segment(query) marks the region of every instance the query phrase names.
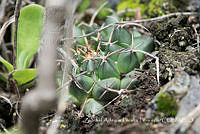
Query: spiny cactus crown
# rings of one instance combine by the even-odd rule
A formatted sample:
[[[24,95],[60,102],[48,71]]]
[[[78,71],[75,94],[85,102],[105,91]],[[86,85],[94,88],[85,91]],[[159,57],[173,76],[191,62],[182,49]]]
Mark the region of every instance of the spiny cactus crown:
[[[133,69],[139,67],[141,62],[144,60],[145,56],[143,53],[135,52],[133,50],[142,50],[146,52],[152,52],[154,49],[152,38],[149,36],[143,35],[135,30],[131,33],[125,28],[115,24],[120,19],[115,16],[111,16],[106,19],[105,26],[112,24],[112,26],[105,29],[90,36],[86,36],[87,34],[98,30],[99,26],[95,25],[91,27],[86,26],[74,27],[74,36],[84,36],[84,38],[77,38],[74,42],[73,48],[72,50],[74,59],[78,66],[72,75],[72,80],[69,86],[68,94],[67,99],[73,102],[79,106],[83,106],[84,102],[86,103],[84,110],[85,113],[99,113],[99,110],[103,108],[103,104],[104,105],[112,100],[119,95],[120,89],[126,89],[128,90],[133,89],[137,81],[135,78],[137,72]]]

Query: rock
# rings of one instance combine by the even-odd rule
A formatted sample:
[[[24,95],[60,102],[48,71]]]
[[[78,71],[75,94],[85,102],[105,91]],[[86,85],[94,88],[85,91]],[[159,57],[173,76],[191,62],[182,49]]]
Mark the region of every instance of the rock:
[[[177,73],[176,73],[174,78],[172,80],[162,87],[160,91],[155,97],[149,105],[149,106],[146,112],[146,117],[147,119],[155,117],[160,112],[164,112],[166,117],[167,116],[171,116],[176,114],[169,114],[169,111],[173,111],[173,110],[177,112],[177,114],[174,119],[176,119],[174,124],[172,124],[171,130],[171,134],[187,133],[192,134],[200,134],[199,127],[200,129],[200,112],[196,112],[196,114],[194,111],[200,111],[200,109],[198,110],[197,110],[198,106],[200,108],[200,76],[191,76],[186,73],[186,72],[182,71]],[[165,96],[167,95],[167,97],[163,98],[166,100],[162,101],[160,100],[161,96]],[[164,110],[160,108],[158,108],[162,106],[167,106]],[[192,111],[193,112],[193,116],[191,116]],[[180,121],[184,119],[188,119],[183,121]],[[174,106],[179,106],[177,107],[179,108],[175,107]],[[166,109],[170,109],[167,111]],[[165,103],[168,102],[169,100],[169,103]],[[189,118],[192,117],[194,118]]]

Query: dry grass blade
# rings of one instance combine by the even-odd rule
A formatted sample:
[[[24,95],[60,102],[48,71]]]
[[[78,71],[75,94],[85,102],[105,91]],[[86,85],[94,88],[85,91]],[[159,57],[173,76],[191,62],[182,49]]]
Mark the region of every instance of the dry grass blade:
[[[14,37],[13,52],[13,65],[15,69],[16,67],[16,61],[15,63],[16,59],[17,53],[16,55],[17,47],[17,37],[18,25],[18,21],[20,13],[20,9],[22,1],[23,0],[17,0],[16,3],[15,10],[15,14],[14,12],[15,16],[15,22],[14,26],[15,30],[14,33]]]
[[[108,4],[108,1],[107,1],[103,3],[96,11],[93,15],[90,21],[90,22],[89,26],[93,26],[94,22],[95,19],[100,10]]]
[[[5,35],[6,30],[10,24],[14,23],[15,21],[15,17],[13,16],[11,16],[9,20],[5,22],[1,28],[0,33],[0,45],[2,43],[4,35]]]

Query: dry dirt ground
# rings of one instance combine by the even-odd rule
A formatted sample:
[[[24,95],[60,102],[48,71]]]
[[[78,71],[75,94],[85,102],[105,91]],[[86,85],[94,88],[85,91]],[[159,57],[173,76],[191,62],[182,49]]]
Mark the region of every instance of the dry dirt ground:
[[[200,70],[200,55],[197,50],[197,36],[195,30],[195,28],[199,34],[200,30],[198,24],[200,23],[199,19],[193,16],[178,16],[180,17],[168,18],[160,22],[149,22],[143,25],[149,29],[151,33],[154,38],[157,51],[155,54],[159,58],[160,66],[160,80],[162,84],[158,85],[156,79],[156,71],[155,60],[148,57],[144,62],[144,66],[143,69],[139,69],[137,70],[143,73],[138,77],[139,82],[134,90],[129,94],[124,95],[114,102],[105,108],[105,112],[97,116],[92,116],[82,115],[79,119],[78,114],[80,109],[77,109],[73,104],[69,106],[62,118],[62,121],[59,132],[62,133],[131,133],[144,133],[153,134],[161,132],[168,132],[169,130],[170,123],[164,119],[160,121],[150,120],[145,120],[145,113],[149,103],[159,91],[161,86],[162,86],[172,79],[176,71],[184,70],[191,75],[199,74]],[[16,123],[16,119],[17,115],[16,111],[15,106],[10,110],[8,103],[0,100],[0,123],[4,124],[5,127],[9,127]],[[49,125],[54,114],[53,112],[43,116],[41,118],[42,129]],[[2,91],[1,94],[5,94],[7,96],[13,96],[10,98],[11,102],[17,102],[16,97],[9,93],[5,93],[3,89],[0,89]],[[1,85],[1,88],[3,88],[7,85]]]

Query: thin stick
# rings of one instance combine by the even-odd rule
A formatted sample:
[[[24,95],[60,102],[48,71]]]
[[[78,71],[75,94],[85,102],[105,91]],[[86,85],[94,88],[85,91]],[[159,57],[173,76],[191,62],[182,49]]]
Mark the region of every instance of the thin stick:
[[[90,21],[90,22],[89,26],[93,26],[94,22],[95,19],[97,15],[103,7],[105,7],[108,3],[108,1],[107,1],[103,3],[96,11],[93,15]]]
[[[0,99],[1,98],[7,102],[10,106],[10,113],[13,107],[13,104],[11,102],[7,97],[3,96],[0,95]]]
[[[0,123],[0,127],[4,130],[6,134],[11,134],[2,123]]]
[[[17,53],[16,55],[17,47],[17,37],[18,25],[18,21],[20,14],[20,9],[22,1],[23,0],[17,0],[16,3],[15,10],[15,14],[14,12],[15,16],[15,27],[14,38],[14,42],[13,46],[14,44],[13,49],[13,65],[15,69],[16,67],[16,61],[15,63],[16,59]]]
[[[142,53],[151,57],[155,59],[156,60],[156,64],[157,76],[157,80],[158,84],[160,84],[159,77],[159,58],[158,57],[151,54],[147,52],[140,50],[133,49],[131,50],[125,51],[128,52],[129,51]]]
[[[79,112],[78,117],[82,117],[81,116],[85,108],[88,101],[88,98],[86,98],[81,109],[80,114]]]
[[[199,40],[199,35],[197,31],[197,28],[200,26],[198,25],[194,25],[193,28],[195,32],[195,34],[197,37],[197,46],[198,50],[197,48],[198,54],[200,51],[200,47],[199,46],[200,40],[199,42],[200,38]]]
[[[102,109],[99,109],[96,113],[100,112],[102,110],[113,102],[118,99],[121,95],[122,94],[119,95],[112,100],[101,108]]]
[[[118,16],[120,16],[124,14],[124,13],[131,12],[136,12],[136,10],[135,9],[131,9],[125,8],[125,9],[118,12],[117,13]]]
[[[126,23],[131,23],[132,22],[137,23],[141,23],[155,21],[161,21],[168,18],[176,16],[182,16],[180,15],[187,16],[194,15],[198,15],[198,13],[196,12],[175,12],[177,13],[172,13],[165,15],[153,18],[149,19],[136,20],[132,21],[123,21]]]
[[[85,37],[90,36],[97,33],[102,31],[110,27],[114,26],[118,24],[119,25],[123,25],[129,23],[129,25],[133,25],[135,23],[141,23],[155,21],[163,21],[163,20],[171,17],[183,15],[183,16],[198,15],[198,13],[196,12],[176,12],[178,13],[173,13],[157,17],[149,19],[136,20],[132,21],[124,21],[118,22],[111,24],[108,25],[104,27],[101,27],[101,28],[94,31],[85,35],[86,36],[78,36],[72,38],[82,38]],[[73,39],[71,38],[65,38],[60,41],[63,41]],[[140,25],[135,25],[140,27],[142,26]]]
[[[15,23],[15,17],[13,16],[11,16],[8,21],[6,21],[3,25],[0,30],[0,45],[2,42],[3,38],[5,34],[5,32],[9,25],[13,23],[14,21]]]
[[[82,38],[90,36],[102,31],[106,29],[107,28],[111,27],[115,24],[110,24],[106,26],[96,30],[92,32],[87,34],[84,36],[78,36],[71,38],[64,38],[60,41],[70,40],[76,38]]]

